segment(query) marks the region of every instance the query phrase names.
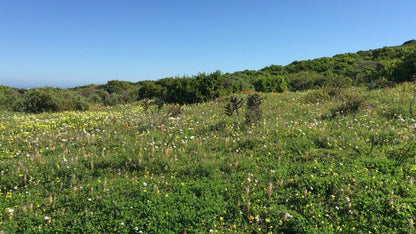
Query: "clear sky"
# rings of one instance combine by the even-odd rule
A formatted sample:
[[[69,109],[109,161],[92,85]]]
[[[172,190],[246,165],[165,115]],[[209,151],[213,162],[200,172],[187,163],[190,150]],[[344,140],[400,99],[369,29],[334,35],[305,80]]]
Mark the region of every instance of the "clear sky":
[[[416,38],[416,0],[145,0],[0,0],[0,84],[15,87],[41,87],[46,86],[66,88],[89,84],[103,84],[110,80],[138,81],[197,74],[201,72],[210,73],[220,69],[223,73],[249,69],[256,70],[272,64],[286,65],[295,60],[302,60],[330,56],[337,54],[399,45],[408,40]]]

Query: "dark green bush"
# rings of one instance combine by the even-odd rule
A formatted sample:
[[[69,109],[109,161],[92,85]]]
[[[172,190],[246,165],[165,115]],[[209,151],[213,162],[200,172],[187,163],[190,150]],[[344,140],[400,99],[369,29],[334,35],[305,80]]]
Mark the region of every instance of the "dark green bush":
[[[17,104],[19,103],[21,96],[17,89],[15,89],[8,87],[4,86],[0,86],[0,110],[13,110],[15,109]]]
[[[55,94],[54,96],[53,89],[51,88],[38,88],[34,89],[31,89],[25,92],[23,96],[22,107],[21,107],[23,111],[31,113],[52,112],[58,111],[59,105],[59,99]]]
[[[161,84],[157,83],[154,81],[142,81],[144,82],[140,82],[140,87],[137,92],[138,100],[139,100],[147,98],[151,99],[151,98],[159,96],[164,96],[164,94],[166,91],[166,90]]]
[[[400,61],[396,68],[393,72],[392,77],[391,79],[396,83],[411,81],[415,80],[416,76],[416,51],[412,51],[412,52],[407,53],[404,58]]]
[[[30,113],[53,112],[64,111],[83,110],[87,110],[91,103],[87,101],[86,98],[80,95],[73,91],[69,90],[58,89],[48,88],[36,88],[32,89],[26,90],[19,100],[17,101],[13,110],[16,111],[21,111]]]

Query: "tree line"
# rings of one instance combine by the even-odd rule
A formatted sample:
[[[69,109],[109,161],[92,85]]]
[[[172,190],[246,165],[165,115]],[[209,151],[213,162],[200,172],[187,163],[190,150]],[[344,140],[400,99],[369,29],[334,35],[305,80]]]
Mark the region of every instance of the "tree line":
[[[326,57],[301,61],[295,61],[285,66],[271,65],[258,70],[248,70],[231,73],[224,73],[217,71],[209,74],[203,73],[191,76],[165,78],[153,81],[149,80],[136,82],[112,80],[103,85],[86,85],[68,89],[50,88],[18,89],[0,85],[0,110],[38,113],[47,111],[51,112],[71,110],[85,110],[95,105],[114,105],[133,102],[143,99],[157,99],[166,103],[190,104],[210,101],[221,96],[244,91],[268,92],[301,91],[318,88],[328,85],[336,85],[341,87],[356,86],[365,86],[371,89],[387,87],[403,82],[414,81],[416,77],[416,40],[410,40],[399,46],[387,47],[371,50],[336,55],[332,57]]]

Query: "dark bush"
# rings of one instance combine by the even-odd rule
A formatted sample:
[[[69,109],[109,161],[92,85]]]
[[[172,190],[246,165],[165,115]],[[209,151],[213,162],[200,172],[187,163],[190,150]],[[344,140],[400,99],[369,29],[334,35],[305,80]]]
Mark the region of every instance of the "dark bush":
[[[34,88],[36,89],[31,89],[25,92],[23,96],[22,106],[22,110],[26,112],[33,113],[50,112],[54,112],[58,110],[59,104],[58,98],[57,96],[53,94],[53,92],[52,88]]]
[[[53,112],[63,111],[84,110],[88,109],[90,104],[85,97],[78,94],[75,91],[59,89],[47,88],[36,88],[27,90],[23,93],[21,99],[18,100],[13,110],[16,111],[21,111],[30,113]]]
[[[414,81],[416,77],[416,51],[414,51],[410,53],[407,53],[397,66],[395,70],[393,72],[392,77],[393,81],[397,83],[409,81]]]
[[[5,86],[0,86],[0,110],[14,110],[19,102],[20,98],[21,100],[21,95],[18,91],[17,89],[12,88]]]

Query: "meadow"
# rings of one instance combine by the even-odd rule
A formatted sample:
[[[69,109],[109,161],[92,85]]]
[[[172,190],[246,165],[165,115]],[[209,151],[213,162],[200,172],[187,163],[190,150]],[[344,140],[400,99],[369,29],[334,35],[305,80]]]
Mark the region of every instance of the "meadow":
[[[369,90],[362,87],[342,88],[328,87],[301,92],[261,93],[260,117],[248,121],[249,109],[244,105],[236,112],[227,115],[224,108],[232,96],[225,96],[211,102],[188,105],[152,105],[150,100],[111,107],[93,106],[87,111],[72,111],[57,113],[30,114],[11,112],[0,112],[0,233],[28,232],[35,233],[67,232],[78,233],[286,233],[411,233],[415,232],[416,204],[416,136],[415,103],[416,87],[414,83],[404,83],[392,88]],[[251,94],[238,93],[235,98],[247,100]]]

